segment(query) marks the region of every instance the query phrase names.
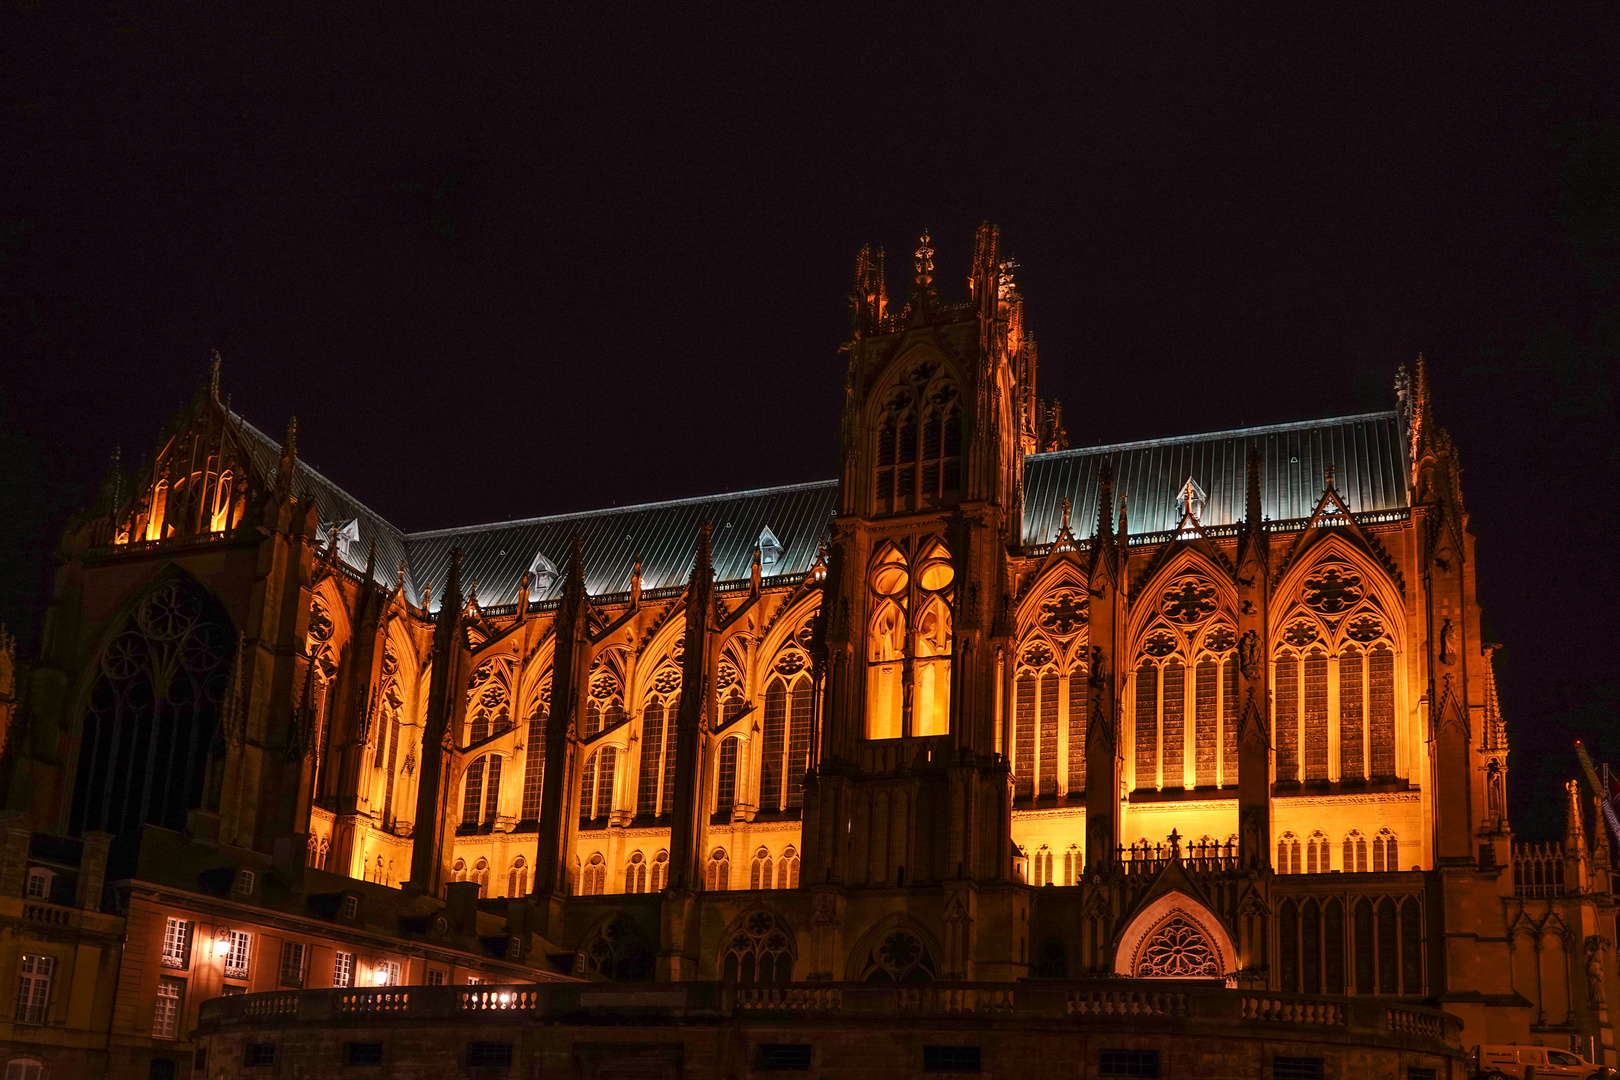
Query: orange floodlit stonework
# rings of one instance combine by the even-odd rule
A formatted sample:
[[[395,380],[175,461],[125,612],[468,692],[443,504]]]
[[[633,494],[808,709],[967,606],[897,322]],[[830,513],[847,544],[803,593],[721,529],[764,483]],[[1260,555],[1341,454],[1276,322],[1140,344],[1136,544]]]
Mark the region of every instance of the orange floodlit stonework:
[[[298,459],[294,427],[278,444],[221,401],[217,370],[139,468],[111,477],[100,505],[69,527],[38,661],[0,664],[7,839],[0,871],[1,975],[18,989],[0,1044],[41,1075],[183,1076],[290,1062],[312,1076],[371,1061],[523,1069],[572,1061],[613,1072],[611,1036],[587,1031],[616,1000],[653,1026],[797,1024],[780,1045],[816,1042],[823,1074],[867,1067],[837,1052],[847,1016],[893,1017],[888,1071],[1010,1069],[1018,1032],[1073,1022],[1095,1076],[1145,1053],[1176,1075],[1218,1075],[1209,1033],[1232,1030],[1231,1074],[1303,1075],[1447,1075],[1477,1043],[1555,1045],[1613,1065],[1611,847],[1589,799],[1572,787],[1562,843],[1516,844],[1506,814],[1508,739],[1479,622],[1474,553],[1454,446],[1438,424],[1422,359],[1384,412],[1070,450],[1060,409],[1037,396],[1038,359],[1012,272],[989,225],[977,235],[967,298],[940,298],[925,235],[904,303],[889,302],[881,254],[860,254],[836,480],[428,533],[404,533]],[[691,1045],[641,1062],[707,1075],[753,1068]],[[956,1014],[988,1024],[981,1067],[941,1050]],[[600,982],[693,984],[644,996],[522,984]],[[346,1036],[357,1012],[398,1014],[366,1037]]]

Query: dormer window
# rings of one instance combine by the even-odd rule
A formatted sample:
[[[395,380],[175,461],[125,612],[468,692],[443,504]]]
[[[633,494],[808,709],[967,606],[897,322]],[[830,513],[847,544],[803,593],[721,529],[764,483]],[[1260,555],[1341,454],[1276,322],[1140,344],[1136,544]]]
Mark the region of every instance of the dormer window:
[[[361,536],[358,518],[353,518],[342,521],[321,524],[320,541],[323,547],[331,542],[335,532],[337,552],[340,558],[351,563],[362,562],[366,553],[361,550]]]
[[[28,869],[25,891],[25,896],[30,899],[48,900],[54,876],[54,872],[44,868],[35,866]]]
[[[543,599],[558,577],[557,567],[542,553],[537,552],[531,562],[529,569],[530,580],[529,595],[531,600]]]
[[[346,919],[354,919],[358,917],[359,899],[356,895],[344,895],[342,902],[342,916]]]
[[[241,895],[251,895],[254,891],[256,883],[256,875],[254,871],[245,869],[240,869],[237,874],[233,886],[233,891]]]
[[[784,547],[768,526],[761,530],[758,541],[761,565],[766,572],[772,572],[772,568],[781,561],[784,551]]]

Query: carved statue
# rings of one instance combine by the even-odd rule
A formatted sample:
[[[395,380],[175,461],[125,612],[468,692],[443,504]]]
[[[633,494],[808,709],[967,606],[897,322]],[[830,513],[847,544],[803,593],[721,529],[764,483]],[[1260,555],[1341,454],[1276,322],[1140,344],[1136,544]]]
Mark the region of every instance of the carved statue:
[[[1455,659],[1454,648],[1455,631],[1451,619],[1447,618],[1443,622],[1439,635],[1439,658],[1442,664],[1453,664]]]
[[[1591,935],[1586,940],[1586,972],[1590,1001],[1594,1009],[1606,1009],[1606,982],[1603,961],[1603,954],[1608,941],[1600,935]]]
[[[1488,815],[1494,829],[1500,830],[1505,816],[1504,778],[1502,766],[1498,759],[1493,758],[1487,765],[1487,795]]]
[[[1249,630],[1239,637],[1238,647],[1239,663],[1242,675],[1246,678],[1252,679],[1257,677],[1258,671],[1258,637],[1255,631]]]

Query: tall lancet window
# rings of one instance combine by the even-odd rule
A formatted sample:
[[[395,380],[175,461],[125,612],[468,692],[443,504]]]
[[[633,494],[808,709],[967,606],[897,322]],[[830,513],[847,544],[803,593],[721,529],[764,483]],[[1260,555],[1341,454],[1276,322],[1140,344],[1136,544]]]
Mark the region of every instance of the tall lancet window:
[[[873,431],[875,468],[874,481],[876,508],[881,513],[921,509],[957,497],[963,488],[962,467],[963,417],[956,384],[936,362],[924,360],[907,373],[905,383],[886,398],[884,410]]]
[[[936,540],[928,542],[918,562],[918,573],[913,576],[906,558],[897,550],[889,547],[876,559],[869,579],[874,605],[868,637],[867,737],[875,739],[946,734],[950,724],[950,690],[954,644],[952,604],[954,573],[948,549]]]
[[[901,735],[903,704],[903,674],[910,578],[906,561],[896,549],[888,548],[876,561],[869,581],[876,600],[868,637],[867,737],[873,739],[897,738]]]

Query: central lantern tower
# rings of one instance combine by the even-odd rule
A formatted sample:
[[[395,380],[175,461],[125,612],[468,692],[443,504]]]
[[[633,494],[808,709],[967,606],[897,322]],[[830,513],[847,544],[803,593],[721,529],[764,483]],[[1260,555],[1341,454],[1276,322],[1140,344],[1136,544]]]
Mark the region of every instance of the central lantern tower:
[[[854,319],[841,430],[840,497],[828,553],[828,581],[821,626],[825,692],[819,769],[806,785],[804,882],[818,891],[814,917],[819,975],[835,978],[836,931],[847,905],[879,905],[945,927],[942,977],[996,978],[1017,976],[1028,962],[1027,901],[1014,886],[1010,775],[1000,747],[1006,703],[1001,699],[1012,632],[1010,552],[1020,546],[1024,455],[1052,448],[1062,434],[1056,413],[1036,398],[1037,359],[1009,262],[1001,260],[995,226],[978,228],[966,301],[944,303],[936,293],[931,239],[924,233],[914,254],[911,294],[897,311],[889,306],[881,251],[861,250],[852,297]]]

